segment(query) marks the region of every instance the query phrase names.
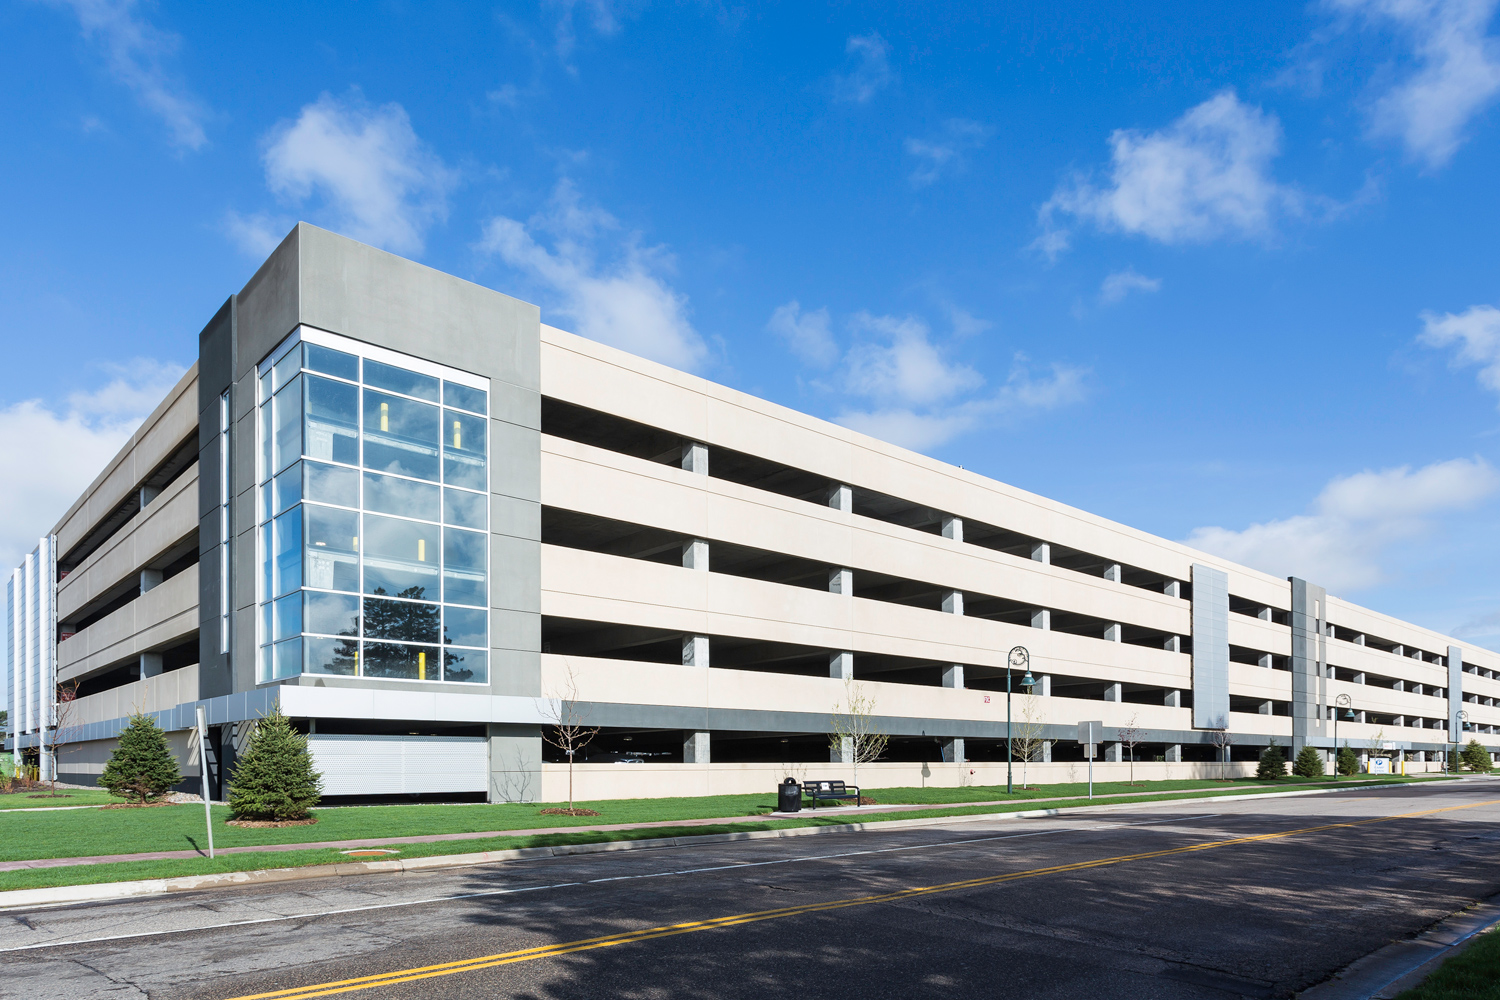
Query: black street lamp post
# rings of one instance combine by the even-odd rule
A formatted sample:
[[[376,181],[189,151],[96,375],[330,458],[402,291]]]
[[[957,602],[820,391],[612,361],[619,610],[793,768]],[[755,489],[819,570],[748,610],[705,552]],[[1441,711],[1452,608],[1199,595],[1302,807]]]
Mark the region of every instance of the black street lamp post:
[[[1006,677],[1007,745],[1007,795],[1013,794],[1012,714],[1011,710],[1012,668],[1025,668],[1025,673],[1020,684],[1029,691],[1036,684],[1029,670],[1029,652],[1025,647],[1017,645],[1010,650],[1007,658]]]

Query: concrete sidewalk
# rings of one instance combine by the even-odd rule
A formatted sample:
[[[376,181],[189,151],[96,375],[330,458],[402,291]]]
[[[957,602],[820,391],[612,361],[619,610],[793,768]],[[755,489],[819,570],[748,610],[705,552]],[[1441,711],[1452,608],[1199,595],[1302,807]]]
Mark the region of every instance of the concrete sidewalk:
[[[496,838],[636,830],[748,823],[822,815],[850,815],[964,808],[976,808],[1079,800],[1082,796],[1073,795],[1044,798],[922,804],[849,806],[806,809],[800,814],[770,813],[755,815],[655,821],[618,824],[580,825],[473,832],[274,844],[216,848],[215,854],[229,854],[327,849],[343,850]],[[136,861],[189,859],[208,856],[204,850],[177,850],[111,855],[28,860],[0,862],[0,872]],[[1094,796],[1095,802],[1151,794],[1207,794],[1216,790],[1205,789],[1153,792],[1148,787],[1139,792],[1114,793]],[[1368,787],[1371,782],[1351,781],[1329,786],[1311,786],[1300,790],[1308,791]]]

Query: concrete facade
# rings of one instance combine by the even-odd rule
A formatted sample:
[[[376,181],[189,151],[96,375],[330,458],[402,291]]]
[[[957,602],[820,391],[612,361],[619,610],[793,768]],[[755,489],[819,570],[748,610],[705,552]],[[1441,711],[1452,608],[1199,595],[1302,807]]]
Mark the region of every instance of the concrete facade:
[[[198,362],[56,527],[57,682],[80,684],[63,723],[25,726],[14,742],[35,759],[44,740],[88,748],[52,754],[60,771],[86,780],[132,710],[184,728],[196,702],[213,706],[212,791],[219,794],[250,723],[273,702],[318,735],[488,740],[488,798],[506,801],[564,796],[567,769],[554,738],[560,725],[598,730],[573,769],[579,798],[761,790],[787,774],[852,778],[852,765],[828,737],[856,691],[892,744],[884,761],[859,768],[865,785],[988,782],[1004,767],[1006,651],[1025,646],[1037,687],[1025,693],[1012,675],[1012,727],[1032,776],[1062,781],[1082,764],[1074,730],[1079,719],[1104,719],[1104,768],[1127,767],[1119,729],[1139,730],[1136,766],[1154,777],[1245,770],[1268,742],[1331,751],[1337,742],[1437,768],[1460,710],[1463,736],[1500,747],[1500,655],[1330,596],[1313,582],[1278,579],[542,324],[535,306],[302,224],[203,328]],[[256,667],[271,609],[258,574],[266,564],[260,378],[276,350],[294,339],[358,344],[484,379],[488,387],[488,669],[482,683],[378,676],[359,658],[345,675],[309,669],[268,682]],[[8,702],[28,683],[47,686],[12,668]],[[1355,719],[1332,718],[1342,695]]]

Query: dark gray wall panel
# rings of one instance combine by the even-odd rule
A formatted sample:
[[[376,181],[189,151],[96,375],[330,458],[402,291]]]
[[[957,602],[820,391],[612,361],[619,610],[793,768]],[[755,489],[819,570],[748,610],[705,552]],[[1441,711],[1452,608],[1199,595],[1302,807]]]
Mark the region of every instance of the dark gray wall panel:
[[[1193,726],[1202,729],[1223,729],[1228,727],[1229,696],[1228,689],[1228,580],[1225,571],[1196,563],[1192,567],[1192,651]]]

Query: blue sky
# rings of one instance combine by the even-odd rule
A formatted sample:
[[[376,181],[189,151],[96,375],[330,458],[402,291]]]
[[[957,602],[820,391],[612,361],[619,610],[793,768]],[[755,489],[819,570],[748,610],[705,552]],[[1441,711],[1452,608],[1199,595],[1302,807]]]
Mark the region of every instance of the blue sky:
[[[197,331],[294,221],[303,218],[540,304],[546,320],[1170,538],[1193,542],[1277,574],[1301,574],[1352,600],[1493,646],[1500,641],[1500,454],[1500,291],[1497,276],[1500,50],[1492,0],[1338,0],[1309,4],[852,5],[562,2],[440,9],[405,2],[242,7],[94,0],[0,3],[0,190],[7,224],[0,242],[0,430],[5,437],[0,498],[0,555],[11,561],[49,526],[195,353]]]

